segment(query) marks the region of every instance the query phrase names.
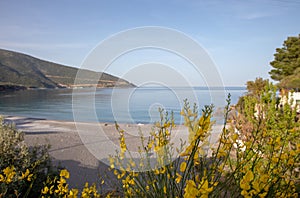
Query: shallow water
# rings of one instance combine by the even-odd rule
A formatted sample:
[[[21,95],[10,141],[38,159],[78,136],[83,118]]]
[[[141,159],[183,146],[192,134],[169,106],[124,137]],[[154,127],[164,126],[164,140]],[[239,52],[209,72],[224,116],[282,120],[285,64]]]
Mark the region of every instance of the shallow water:
[[[228,93],[231,94],[232,105],[236,103],[239,97],[245,93],[245,89],[238,87],[208,89],[204,87],[192,88],[170,88],[148,87],[146,88],[117,88],[87,89],[57,89],[29,90],[4,93],[0,93],[0,114],[39,118],[43,118],[53,120],[82,121],[93,122],[97,121],[102,122],[112,122],[116,121],[120,123],[151,123],[160,119],[158,108],[163,108],[169,112],[173,111],[176,123],[183,122],[179,114],[183,106],[183,100],[188,99],[192,105],[195,101],[201,109],[204,105],[214,104],[215,108],[224,107]]]

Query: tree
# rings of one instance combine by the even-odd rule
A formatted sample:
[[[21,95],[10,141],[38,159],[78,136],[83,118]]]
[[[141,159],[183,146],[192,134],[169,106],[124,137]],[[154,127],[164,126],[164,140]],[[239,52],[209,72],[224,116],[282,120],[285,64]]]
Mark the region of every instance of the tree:
[[[250,96],[254,97],[258,100],[260,100],[262,95],[264,94],[266,86],[269,85],[269,81],[268,79],[264,79],[259,77],[260,78],[256,78],[255,81],[247,81],[246,86],[247,84],[247,92],[245,96],[241,96],[238,101],[236,105],[237,109],[238,110],[242,112],[244,108],[245,102],[245,98],[246,96]]]
[[[295,70],[293,75],[288,76],[282,80],[281,79],[280,86],[280,87],[287,88],[292,88],[298,90],[299,90],[300,86],[300,67]]]
[[[267,79],[263,79],[259,77],[260,78],[256,78],[255,81],[247,81],[246,85],[247,85],[248,94],[251,95],[255,96],[259,98],[260,98],[261,95],[264,91],[265,86],[270,83],[269,82]]]
[[[283,46],[282,48],[278,48],[276,49],[276,53],[274,55],[274,60],[270,63],[273,68],[269,73],[270,74],[272,79],[279,81],[279,87],[284,88],[300,88],[300,73],[299,75],[300,69],[300,33],[298,36],[294,37],[289,37],[284,41]]]

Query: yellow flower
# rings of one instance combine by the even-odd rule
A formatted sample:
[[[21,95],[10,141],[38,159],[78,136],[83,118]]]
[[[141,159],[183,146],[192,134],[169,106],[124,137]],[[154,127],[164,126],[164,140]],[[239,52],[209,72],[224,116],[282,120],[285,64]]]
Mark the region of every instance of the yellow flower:
[[[220,148],[217,154],[217,157],[220,158],[226,156],[227,154],[224,148]]]
[[[234,133],[232,136],[232,137],[233,142],[237,142],[235,141],[237,140],[239,136],[238,133]]]
[[[184,157],[189,156],[193,149],[194,148],[192,143],[190,144],[186,147],[185,151],[180,154],[181,157]]]
[[[289,158],[287,157],[289,157],[287,153],[282,153],[280,157],[280,160],[285,160]]]
[[[113,171],[114,175],[118,175],[119,173],[117,169],[116,169]]]
[[[127,148],[124,135],[124,131],[123,130],[119,131],[120,135],[119,141],[120,139],[120,145],[121,153],[125,153],[127,149]]]
[[[265,196],[269,193],[267,192],[263,193],[262,193],[258,195],[260,198],[262,198],[267,197]]]
[[[3,171],[6,176],[6,181],[5,181],[7,184],[12,182],[12,180],[16,173],[15,170],[14,166],[10,166],[12,167],[8,167],[3,170]]]
[[[70,177],[69,172],[65,169],[64,169],[60,171],[60,177],[65,177],[67,179]]]
[[[169,180],[171,177],[171,176],[168,172],[167,177]]]
[[[289,158],[288,162],[286,163],[289,165],[293,165],[294,163],[294,159],[293,158]]]
[[[13,172],[14,171],[14,167],[12,166],[10,167],[6,167],[3,171],[6,176],[7,176]]]
[[[1,174],[0,175],[0,182],[4,182],[5,180],[4,176]]]
[[[169,130],[166,130],[166,136],[170,136],[171,134]]]
[[[163,189],[163,190],[165,194],[167,193],[167,189],[165,185]]]
[[[126,173],[126,171],[122,171],[120,174],[117,174],[117,178],[120,179],[124,177]],[[104,184],[104,179],[103,182]]]
[[[209,193],[212,192],[213,188],[214,187],[209,187],[207,179],[203,180],[205,179],[203,177],[201,184],[202,184],[199,190],[199,192],[200,192],[202,196],[208,197]]]
[[[184,192],[184,198],[193,198],[198,196],[198,192],[199,193],[195,183],[193,180],[189,180],[186,182],[186,186],[184,190],[185,194]]]
[[[109,162],[110,164],[114,164],[115,161],[113,157],[109,157]]]
[[[68,198],[77,198],[78,194],[78,189],[71,189],[69,193]]]
[[[52,194],[53,194],[54,190],[54,185],[52,185],[49,190],[49,193]]]
[[[131,173],[133,177],[136,177],[140,174],[137,172],[133,172]]]
[[[66,182],[67,181],[63,178],[59,178],[61,179],[58,181],[58,184],[65,184]]]
[[[27,181],[31,181],[32,180],[33,174],[30,174],[30,173],[29,169],[26,169],[25,173],[22,173],[21,179],[23,179],[27,178]]]
[[[267,183],[269,179],[269,175],[265,174],[261,175],[259,177],[260,182],[263,182],[261,183],[266,184]]]
[[[153,143],[153,139],[152,141],[148,142],[147,149],[148,151],[152,149],[154,141]]]
[[[155,146],[154,149],[154,151],[157,152],[161,149],[161,146],[157,145],[159,146]]]
[[[27,181],[31,181],[33,176],[33,174],[29,174],[27,178]]]
[[[185,161],[183,161],[180,166],[180,171],[183,172],[184,172],[186,168],[186,164],[187,165]]]
[[[250,183],[251,185],[251,181],[253,181],[254,177],[254,173],[253,175],[252,171],[248,170],[248,171],[244,176],[240,182],[240,186],[242,190],[241,195],[245,197],[251,197],[251,194],[247,193],[249,192],[247,191],[251,189]],[[260,188],[257,185],[259,184],[255,184],[255,188]]]
[[[245,198],[251,198],[250,194],[245,190],[242,190],[241,195]]]
[[[62,186],[62,183],[58,185],[56,190],[53,192],[60,194],[58,195],[63,195],[67,193],[68,191],[68,185],[64,186],[63,184]]]
[[[248,171],[244,177],[246,181],[250,182],[254,179],[254,175],[253,175],[252,171]]]
[[[160,173],[163,174],[166,172],[166,167],[165,166],[161,168]]]
[[[176,183],[179,183],[181,181],[182,177],[179,173],[176,173],[176,177],[177,176],[175,180]]]
[[[50,189],[46,186],[42,189],[41,193],[43,194],[47,194],[49,190]]]
[[[128,181],[129,184],[134,185],[135,184],[135,180],[133,178]]]
[[[279,160],[279,158],[275,156],[273,158],[272,156],[272,161],[273,163],[277,163]]]
[[[160,171],[157,169],[155,169],[154,172],[156,175],[160,174]]]
[[[250,188],[250,183],[246,181],[243,179],[240,181],[240,185],[241,189],[246,190],[246,191],[250,189],[251,187]]]
[[[29,170],[27,168],[25,173],[22,173],[22,175],[21,179],[25,179],[29,174]]]

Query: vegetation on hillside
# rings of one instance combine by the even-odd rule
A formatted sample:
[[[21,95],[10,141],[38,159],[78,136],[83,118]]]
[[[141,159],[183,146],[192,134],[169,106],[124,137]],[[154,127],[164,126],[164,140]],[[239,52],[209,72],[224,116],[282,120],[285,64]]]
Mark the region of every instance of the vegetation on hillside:
[[[289,37],[284,41],[283,46],[284,47],[278,48],[277,47],[276,52],[274,55],[274,60],[270,63],[273,68],[269,73],[270,74],[272,79],[279,81],[279,86],[282,88],[295,89],[300,88],[300,34],[297,36],[293,37]]]
[[[74,81],[76,77],[78,70],[77,68],[62,65],[45,61],[23,54],[6,50],[0,49],[0,87],[5,88],[5,86],[21,86],[29,88],[52,88],[67,87],[74,86]],[[134,86],[126,81],[117,77],[104,73],[99,73],[87,70],[84,70],[85,76],[87,77],[78,79],[76,83],[81,86],[91,86],[91,84],[95,85],[95,81],[90,79],[99,79],[98,86],[102,87],[125,86]]]

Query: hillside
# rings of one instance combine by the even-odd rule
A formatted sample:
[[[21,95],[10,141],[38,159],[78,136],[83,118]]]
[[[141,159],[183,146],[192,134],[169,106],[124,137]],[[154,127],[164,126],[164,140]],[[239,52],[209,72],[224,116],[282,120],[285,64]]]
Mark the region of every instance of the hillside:
[[[42,60],[31,56],[16,52],[0,49],[0,85],[4,90],[6,86],[11,88],[15,87],[19,89],[23,87],[24,88],[51,88],[74,87],[74,82],[78,69],[73,67],[66,66]],[[115,87],[113,86],[121,87],[134,86],[134,85],[124,80],[109,74],[103,73],[98,83],[97,87]],[[85,70],[85,74],[86,78],[78,79],[76,87],[77,86],[83,87],[88,86],[97,86],[90,79],[94,79],[102,73],[92,72],[94,71]]]

